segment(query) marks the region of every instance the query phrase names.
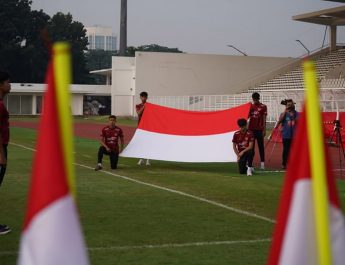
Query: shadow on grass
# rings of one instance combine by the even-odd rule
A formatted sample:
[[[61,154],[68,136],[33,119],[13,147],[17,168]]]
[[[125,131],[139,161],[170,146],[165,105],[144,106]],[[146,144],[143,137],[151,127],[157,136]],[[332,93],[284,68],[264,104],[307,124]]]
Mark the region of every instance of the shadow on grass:
[[[171,162],[154,160],[150,160],[151,166],[137,166],[138,159],[130,158],[120,158],[120,163],[126,164],[131,167],[128,168],[136,171],[141,168],[146,170],[162,172],[167,171],[181,171],[200,172],[217,173],[222,174],[226,174],[233,173],[238,174],[238,170],[237,163],[193,163]]]

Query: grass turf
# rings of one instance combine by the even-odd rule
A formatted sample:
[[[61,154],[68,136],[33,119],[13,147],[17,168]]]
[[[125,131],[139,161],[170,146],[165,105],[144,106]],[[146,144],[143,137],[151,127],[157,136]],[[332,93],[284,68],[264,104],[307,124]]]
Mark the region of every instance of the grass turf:
[[[269,241],[254,241],[270,238],[274,225],[270,222],[235,212],[230,210],[165,190],[123,179],[118,176],[125,176],[135,180],[179,191],[272,219],[274,219],[283,179],[283,175],[278,173],[263,173],[248,177],[237,174],[237,165],[233,163],[224,164],[220,163],[201,164],[189,163],[174,163],[153,161],[150,167],[136,165],[137,159],[120,158],[118,170],[110,172],[114,175],[78,166],[76,166],[78,201],[81,221],[92,264],[265,264],[269,246]],[[2,265],[15,264],[25,209],[27,191],[30,174],[33,152],[13,144],[9,148],[9,160],[8,171],[0,191],[1,206],[0,211],[0,222],[10,225],[14,232],[0,237],[0,259]],[[76,163],[94,168],[98,143],[92,139],[75,138]],[[12,128],[11,142],[35,149],[35,130]],[[345,187],[344,182],[339,180],[338,185],[343,205]],[[109,160],[105,157],[105,170],[109,169]],[[198,242],[204,242],[199,245],[194,245]]]

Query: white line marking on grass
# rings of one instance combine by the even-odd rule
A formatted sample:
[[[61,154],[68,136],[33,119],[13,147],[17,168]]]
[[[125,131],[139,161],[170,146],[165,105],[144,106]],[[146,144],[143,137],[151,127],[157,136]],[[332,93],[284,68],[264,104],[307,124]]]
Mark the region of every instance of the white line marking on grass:
[[[193,195],[180,191],[153,184],[145,182],[128,177],[113,173],[108,171],[102,170],[103,173],[121,178],[130,181],[147,186],[166,191],[195,199],[204,202],[223,208],[240,214],[248,216],[257,218],[258,219],[264,220],[271,223],[275,223],[275,221],[269,218],[262,216],[249,212],[235,208],[213,201],[200,197]],[[75,164],[75,165],[89,169],[93,169],[94,168],[88,166],[76,163]]]
[[[266,221],[271,223],[275,223],[275,220],[246,211],[232,207],[228,206],[224,204],[213,201],[200,197],[193,195],[180,191],[153,184],[145,182],[128,177],[117,174],[104,170],[100,171],[100,172],[117,177],[123,179],[143,185],[170,192],[194,199],[200,201],[229,210],[233,212],[247,216],[252,217]],[[94,168],[82,164],[74,163],[75,165],[88,169],[94,170]],[[35,149],[29,148],[22,145],[20,145],[12,143],[12,144],[29,150],[36,151]]]
[[[16,255],[20,252],[16,251],[0,251],[0,256],[7,256],[12,255],[10,256]]]
[[[282,173],[287,171],[284,170],[259,170],[261,171],[257,170],[255,172],[254,170],[254,175],[257,174],[272,173]]]
[[[156,245],[152,245],[132,246],[120,246],[98,247],[92,247],[88,248],[89,251],[93,251],[112,250],[123,250],[140,249],[144,249],[165,248],[172,248],[187,247],[200,246],[221,245],[226,245],[245,244],[249,244],[266,242],[270,242],[272,240],[269,238],[265,239],[250,240],[228,241],[218,241],[202,242],[180,243],[176,243]]]
[[[125,246],[119,246],[97,247],[92,247],[86,248],[90,251],[95,251],[116,250],[125,250],[142,249],[146,249],[169,248],[173,248],[188,247],[201,246],[224,245],[250,244],[252,244],[269,242],[271,241],[270,237],[265,239],[248,240],[228,241],[215,241],[201,242],[179,243],[170,243],[157,245]],[[0,251],[0,256],[12,255],[16,255],[20,252],[16,251]]]
[[[31,151],[36,152],[36,149],[35,149],[28,147],[27,147],[23,145],[18,144],[11,142],[10,143],[10,144],[15,146],[20,147],[24,149],[30,150]]]

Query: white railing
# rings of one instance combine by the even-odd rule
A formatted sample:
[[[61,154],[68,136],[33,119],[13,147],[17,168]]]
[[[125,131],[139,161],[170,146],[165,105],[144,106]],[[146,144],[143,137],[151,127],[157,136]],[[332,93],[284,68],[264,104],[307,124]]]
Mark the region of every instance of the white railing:
[[[247,103],[251,101],[251,93],[241,93],[243,94],[227,95],[209,95],[187,96],[151,96],[149,100],[152,103],[168,107],[185,110],[192,111],[216,111],[231,108],[243,104]],[[271,95],[261,94],[261,101],[268,106],[269,110],[268,118],[268,122],[275,122],[277,116],[281,111],[280,104],[276,104],[277,100],[279,102],[286,97],[283,96],[279,97],[276,95]]]
[[[213,95],[179,96],[151,96],[148,100],[152,103],[168,107],[191,111],[216,111],[234,107],[251,101],[251,93],[240,93],[242,94],[224,95]],[[267,122],[274,123],[277,119],[282,111],[284,111],[284,106],[280,104],[283,99],[293,99],[296,104],[296,110],[301,111],[304,99],[304,90],[292,90],[290,91],[270,91],[260,92],[261,98],[261,102],[267,105],[268,111]],[[338,110],[345,113],[345,89],[338,88],[340,89],[325,90],[321,90],[320,97],[322,111],[334,112]]]

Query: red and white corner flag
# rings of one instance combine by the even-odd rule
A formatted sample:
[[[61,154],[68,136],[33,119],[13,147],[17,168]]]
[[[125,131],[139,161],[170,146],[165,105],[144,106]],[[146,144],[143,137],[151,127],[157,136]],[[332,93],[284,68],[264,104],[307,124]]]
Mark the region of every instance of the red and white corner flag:
[[[48,68],[47,77],[47,88],[44,98],[43,111],[38,133],[37,148],[35,155],[26,214],[21,239],[18,265],[84,265],[89,264],[88,258],[78,216],[75,200],[73,160],[73,148],[72,127],[69,98],[70,70],[70,52],[69,45],[65,43],[57,43],[53,45],[52,60]]]
[[[326,147],[324,143],[322,121],[319,104],[319,95],[314,64],[307,60],[304,64],[304,75],[306,87],[306,103],[305,111],[301,114],[289,159],[288,169],[286,175],[278,211],[277,219],[268,261],[268,265],[345,265],[345,229],[344,216],[341,210],[331,165]]]
[[[144,112],[139,125],[130,143],[120,155],[124,157],[134,157],[168,161],[191,162],[233,162],[237,161],[237,157],[233,150],[232,138],[236,130],[238,130],[237,119],[242,118],[247,119],[250,107],[250,103],[233,108],[219,111],[207,112],[178,110],[149,103],[146,103]]]

